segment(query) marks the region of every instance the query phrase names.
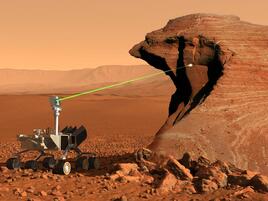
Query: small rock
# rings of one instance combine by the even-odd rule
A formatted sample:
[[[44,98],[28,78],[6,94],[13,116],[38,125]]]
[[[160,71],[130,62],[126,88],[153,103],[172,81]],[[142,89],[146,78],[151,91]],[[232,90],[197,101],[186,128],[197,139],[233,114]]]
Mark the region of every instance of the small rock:
[[[135,176],[140,177],[143,175],[137,170],[132,170],[129,172],[129,176]]]
[[[44,172],[41,176],[41,178],[45,179],[49,179],[48,178],[47,174],[44,174]]]
[[[196,191],[193,185],[193,183],[189,181],[185,181],[179,180],[176,186],[176,192],[183,192],[181,191],[188,193],[188,194],[192,194],[196,193]]]
[[[244,170],[237,168],[234,164],[228,163],[226,164],[228,165],[230,172],[231,170],[231,173],[239,175],[243,173],[244,171]]]
[[[25,192],[30,193],[34,193],[34,189],[35,190],[33,186],[31,186],[25,190],[27,191]]]
[[[124,177],[126,176],[121,176],[123,177],[119,177],[118,180],[120,183],[127,183],[129,181]]]
[[[234,193],[234,196],[241,198],[246,197],[245,194],[249,193],[253,193],[254,191],[251,187],[247,187],[243,189]]]
[[[52,200],[57,201],[65,201],[65,198],[61,196],[57,196],[59,197],[56,197]]]
[[[197,162],[199,166],[203,166],[206,167],[210,166],[211,163],[210,160],[202,156],[200,157],[199,157]]]
[[[120,177],[120,175],[116,173],[114,174],[113,174],[109,176],[110,180],[115,181]]]
[[[138,176],[130,176],[126,175],[128,176],[124,176],[124,180],[125,179],[129,182],[139,182],[142,178]]]
[[[127,197],[124,195],[120,197],[119,201],[128,201]]]
[[[189,169],[186,168],[182,165],[175,159],[172,157],[171,156],[168,162],[167,161],[167,166],[168,166],[171,172],[179,178],[183,180],[192,180],[193,178],[192,174],[191,174]]]
[[[6,177],[5,181],[6,183],[10,183],[16,180],[16,179],[10,176]]]
[[[62,194],[60,191],[56,190],[52,190],[51,193],[51,195],[57,196],[61,196]]]
[[[192,161],[190,154],[186,152],[186,154],[185,152],[182,158],[182,159],[179,160],[179,164],[180,163],[185,167],[189,169],[190,169],[191,165],[191,161]]]
[[[9,169],[7,167],[3,166],[1,166],[0,169],[1,172],[5,174],[8,173],[9,173]]]
[[[200,179],[206,179],[211,180],[217,183],[220,188],[227,186],[227,180],[228,182],[227,176],[226,174],[222,172],[218,169],[212,166],[210,167],[201,166],[198,170],[198,171],[195,176],[196,176]]]
[[[61,188],[61,186],[59,185],[57,185],[51,190],[55,189],[56,190],[60,190]]]
[[[19,194],[23,192],[23,189],[19,188],[14,188],[16,189],[13,189],[14,194]]]
[[[214,162],[214,164],[213,162],[211,166],[216,168],[220,171],[228,175],[229,174],[231,174],[231,170],[229,168],[228,164],[225,162],[218,160]]]
[[[21,197],[27,197],[27,193],[28,192],[24,191],[19,194]]]
[[[77,172],[77,176],[80,177],[84,177],[84,174],[78,173]]]
[[[50,178],[53,180],[57,180],[59,178],[55,175],[51,175]]]
[[[258,174],[259,175],[255,175],[250,181],[250,185],[254,187],[255,190],[260,191],[268,192],[268,177],[266,176],[265,176]]]
[[[177,183],[178,180],[177,179],[174,175],[169,172],[166,172],[166,173],[164,177],[160,182],[158,186],[159,191],[162,193],[166,193],[173,190],[173,189]]]
[[[244,175],[238,174],[240,175],[235,174],[231,174],[229,175],[228,176],[228,183],[232,185],[236,185],[244,187],[248,186],[250,182],[251,178],[249,175],[243,174]]]
[[[132,171],[138,171],[138,165],[135,163],[120,163],[117,165],[120,171],[125,175],[130,175],[128,174]]]
[[[143,194],[139,197],[146,199],[150,198],[149,197],[149,195],[147,194]]]
[[[195,188],[196,188],[198,192],[212,192],[218,189],[218,187],[217,183],[214,182],[210,180],[206,179],[199,179],[194,182],[195,184]]]
[[[143,178],[143,183],[150,184],[152,184],[154,182],[154,178],[152,176],[148,175],[144,175]]]
[[[146,148],[141,148],[143,149],[138,150],[135,154],[136,161],[138,162],[144,160],[150,160],[150,157],[151,159],[153,153],[152,152],[152,151]]]
[[[193,194],[197,193],[196,190],[192,184],[190,185],[186,185],[183,189],[183,191],[189,194]]]
[[[48,196],[47,195],[47,192],[43,191],[40,191],[40,195],[44,197]]]
[[[71,198],[72,198],[74,194],[75,193],[68,191],[64,194],[66,194],[66,197]]]
[[[249,170],[245,170],[240,174],[246,175],[250,178],[252,178],[256,175],[260,173],[256,172],[254,172]]]

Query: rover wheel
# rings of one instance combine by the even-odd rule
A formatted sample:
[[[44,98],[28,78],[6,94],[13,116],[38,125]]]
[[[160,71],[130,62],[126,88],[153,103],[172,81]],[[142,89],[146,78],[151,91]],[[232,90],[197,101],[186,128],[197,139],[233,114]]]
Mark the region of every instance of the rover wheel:
[[[55,167],[56,163],[56,161],[54,157],[45,157],[43,160],[43,167],[47,168],[48,169],[53,169]]]
[[[18,169],[22,166],[21,165],[19,158],[11,158],[7,160],[6,164],[8,169]]]
[[[58,161],[58,162],[53,170],[53,173],[67,175],[71,172],[71,164],[67,161],[62,160]]]
[[[100,166],[99,159],[95,157],[89,157],[88,159],[89,165],[89,169],[99,169]]]
[[[87,157],[83,156],[81,157],[79,157],[76,161],[76,169],[79,170],[88,170],[89,168],[89,161]]]
[[[31,169],[35,171],[38,169],[38,164],[36,160],[28,160],[30,161],[26,161],[25,166],[26,169]]]

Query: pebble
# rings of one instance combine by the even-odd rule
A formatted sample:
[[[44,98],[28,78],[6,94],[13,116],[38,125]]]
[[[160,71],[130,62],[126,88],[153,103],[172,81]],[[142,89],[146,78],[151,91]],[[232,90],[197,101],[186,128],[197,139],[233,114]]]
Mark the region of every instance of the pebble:
[[[60,196],[58,197],[56,197],[52,200],[57,201],[65,201],[65,198]]]
[[[41,177],[41,178],[46,179],[48,179],[48,176],[46,174],[42,174]]]
[[[127,197],[124,195],[122,197],[121,195],[120,201],[128,201]]]
[[[43,191],[40,191],[40,195],[44,197],[47,196],[47,192]]]
[[[56,185],[56,186],[51,189],[54,190],[60,190],[61,188],[61,186],[60,185]]]
[[[57,196],[61,196],[62,194],[60,191],[56,190],[52,190],[51,195]]]
[[[3,166],[1,166],[0,169],[3,174],[4,172],[4,174],[9,172],[9,169],[7,167]]]
[[[34,188],[35,187],[31,186],[25,190],[27,191],[25,192],[30,193],[34,193]]]
[[[27,193],[28,192],[24,191],[19,194],[21,197],[27,197]]]
[[[77,176],[80,177],[84,177],[84,175],[80,173],[78,173]]]
[[[144,194],[140,196],[142,197],[140,198],[148,199],[149,197],[149,195],[148,194]]]
[[[16,189],[13,189],[14,194],[18,194],[24,191],[22,190],[24,189],[18,188],[14,188]]]

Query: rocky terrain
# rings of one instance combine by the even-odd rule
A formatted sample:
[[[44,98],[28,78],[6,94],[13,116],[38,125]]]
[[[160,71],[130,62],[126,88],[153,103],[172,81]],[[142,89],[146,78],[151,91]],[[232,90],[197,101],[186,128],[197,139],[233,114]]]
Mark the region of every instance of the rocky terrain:
[[[202,200],[219,201],[244,200],[256,200],[263,201],[268,200],[267,194],[268,190],[268,177],[262,175],[258,173],[240,169],[229,163],[218,161],[212,162],[203,157],[199,157],[198,160],[192,160],[191,156],[186,152],[182,159],[176,160],[173,156],[160,155],[147,149],[141,149],[133,154],[128,154],[117,157],[100,157],[99,159],[102,164],[98,170],[91,170],[87,172],[79,172],[73,173],[67,176],[53,174],[51,171],[43,170],[35,171],[27,169],[9,170],[4,166],[0,166],[0,200],[26,200],[30,201],[49,200],[61,201],[68,200],[80,200],[84,199],[97,200],[127,201],[128,200],[185,200],[198,201]]]
[[[257,171],[268,175],[268,126],[267,122],[268,84],[268,26],[257,25],[242,21],[237,16],[224,16],[209,14],[192,14],[169,21],[165,27],[147,34],[144,41],[136,45],[130,50],[130,54],[146,61],[156,68],[164,71],[173,69],[167,73],[177,89],[170,99],[169,112],[169,117],[157,134],[153,142],[149,147],[155,151],[181,157],[186,152],[190,152],[194,157],[205,156],[211,160],[220,159],[234,163],[238,167]]]

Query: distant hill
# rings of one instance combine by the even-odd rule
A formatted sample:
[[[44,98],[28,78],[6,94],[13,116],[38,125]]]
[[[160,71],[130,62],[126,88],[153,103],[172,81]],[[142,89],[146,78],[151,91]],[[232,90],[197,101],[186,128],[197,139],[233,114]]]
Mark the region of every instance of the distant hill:
[[[114,65],[112,66],[101,66],[94,69],[90,69],[70,70],[66,71],[50,70],[28,70],[6,69],[0,69],[0,94],[37,94],[70,93],[77,92],[108,84],[127,80],[146,75],[153,73],[161,72],[147,65],[131,66],[118,66]],[[157,80],[155,84],[159,86],[159,81],[167,80],[166,76],[160,76],[160,79],[156,78]],[[144,82],[148,83],[152,83],[156,79],[152,79]],[[139,91],[142,92],[141,86],[139,86]]]

